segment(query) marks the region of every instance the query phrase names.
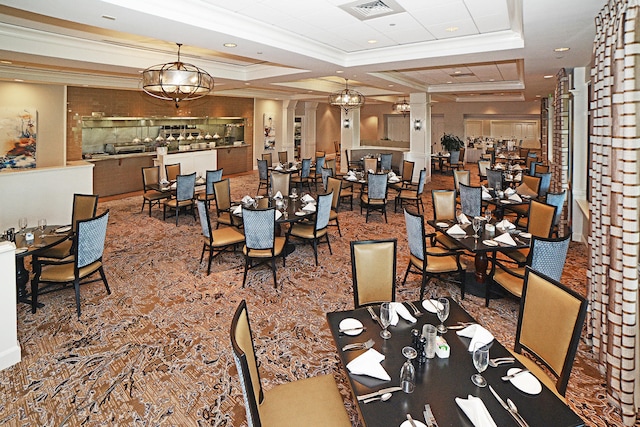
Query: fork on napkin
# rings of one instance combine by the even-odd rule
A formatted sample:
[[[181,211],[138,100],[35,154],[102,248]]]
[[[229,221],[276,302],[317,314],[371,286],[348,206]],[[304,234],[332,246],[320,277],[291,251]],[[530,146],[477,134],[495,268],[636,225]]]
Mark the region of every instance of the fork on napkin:
[[[358,375],[365,375],[384,380],[391,381],[390,377],[384,368],[380,363],[385,359],[385,356],[374,349],[371,348],[357,357],[347,364],[347,368],[350,373]]]
[[[475,427],[497,427],[489,412],[481,399],[469,394],[467,399],[457,397],[455,399],[456,403],[464,412]]]
[[[478,324],[472,324],[463,329],[456,332],[459,336],[468,338],[472,338],[467,351],[473,351],[476,347],[477,344],[486,345],[493,341],[494,337],[487,329]]]

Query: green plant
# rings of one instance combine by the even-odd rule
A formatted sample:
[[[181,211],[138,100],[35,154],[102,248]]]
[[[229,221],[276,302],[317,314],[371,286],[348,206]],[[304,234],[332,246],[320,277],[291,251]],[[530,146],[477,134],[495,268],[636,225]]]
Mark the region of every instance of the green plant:
[[[445,133],[441,138],[441,145],[445,150],[450,152],[452,151],[456,151],[460,150],[460,148],[464,147],[464,142],[458,137],[452,134]]]

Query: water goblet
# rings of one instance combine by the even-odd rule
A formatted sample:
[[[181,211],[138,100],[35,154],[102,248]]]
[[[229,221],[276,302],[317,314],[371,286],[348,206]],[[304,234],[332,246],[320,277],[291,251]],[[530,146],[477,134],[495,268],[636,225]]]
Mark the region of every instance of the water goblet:
[[[46,219],[43,218],[38,220],[38,227],[40,231],[40,235],[42,236],[44,235],[44,231],[46,227],[47,223]]]
[[[473,353],[473,363],[477,373],[472,375],[471,379],[472,379],[473,384],[479,387],[486,387],[487,383],[486,379],[480,374],[485,371],[488,365],[489,361],[489,348],[486,344],[478,343],[475,347]]]
[[[297,190],[295,187],[291,189],[291,198],[297,198]]]
[[[391,307],[389,302],[383,302],[380,307],[380,322],[383,328],[384,329],[380,332],[380,336],[384,339],[388,339],[391,337],[391,333],[388,331],[388,327],[391,321]]]
[[[480,237],[478,233],[482,226],[482,222],[483,218],[477,216],[473,218],[472,223],[474,233],[473,237],[477,239],[478,238]]]
[[[492,213],[491,209],[487,208],[485,210],[485,218],[487,223],[490,223],[492,219]]]
[[[438,299],[437,310],[437,316],[441,323],[437,327],[438,332],[442,334],[446,333],[447,329],[443,322],[448,318],[450,309],[449,300],[443,297]]]
[[[403,365],[400,372],[400,381],[402,389],[405,393],[411,393],[414,391],[415,387],[416,372],[412,360],[417,357],[417,350],[410,346],[405,346],[402,350],[402,354],[407,359]]]
[[[19,223],[20,233],[24,234],[24,230],[25,230],[28,224],[28,221],[26,217],[23,217],[19,218]]]

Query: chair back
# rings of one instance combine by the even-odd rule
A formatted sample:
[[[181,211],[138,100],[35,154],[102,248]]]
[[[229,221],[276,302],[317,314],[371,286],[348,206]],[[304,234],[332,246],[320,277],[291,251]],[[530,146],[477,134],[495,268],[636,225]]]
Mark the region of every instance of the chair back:
[[[221,181],[223,173],[223,168],[215,170],[206,170],[206,195],[214,195],[213,184],[216,182]]]
[[[559,281],[561,278],[566,259],[571,236],[569,232],[567,235],[556,239],[536,237],[532,237],[531,244],[531,248],[527,265],[531,266],[532,269],[553,279]]]
[[[103,254],[109,215],[109,209],[102,214],[93,218],[85,219],[77,221],[77,240],[75,262],[76,274],[79,269],[102,259]]]
[[[404,212],[407,236],[410,252],[412,256],[424,262],[425,262],[426,244],[424,222],[423,215],[411,213],[405,209]]]
[[[315,156],[316,158],[323,157],[323,159],[326,155],[327,154],[323,151],[317,151],[315,152]]]
[[[393,154],[391,153],[383,153],[382,155],[381,153],[380,165],[381,169],[386,171],[390,171],[392,168],[392,160]]]
[[[534,193],[539,194],[541,178],[536,176],[524,175],[522,177],[522,183],[531,189]]]
[[[526,160],[526,171],[527,169],[529,175],[534,176],[535,172],[535,168],[537,164],[541,164],[541,162],[537,162],[537,158],[530,155],[529,155]]]
[[[230,185],[229,177],[213,184],[214,189],[214,193],[216,201],[217,210],[218,212],[225,211],[229,210],[231,206]]]
[[[332,170],[332,175],[330,176],[335,176],[336,174],[336,160],[334,159],[328,159],[330,160],[326,160],[324,165],[323,168]]]
[[[456,219],[456,190],[432,190],[432,197],[434,216],[434,220],[439,221],[451,221]]]
[[[457,164],[460,160],[460,153],[462,153],[458,150],[456,150],[450,152],[449,160],[449,164],[452,165],[453,165]]]
[[[465,152],[466,148],[465,147],[461,147],[463,148],[460,148],[459,153],[458,163],[463,164],[465,163]]]
[[[566,197],[567,192],[568,191],[564,190],[559,193],[546,193],[546,203],[552,205],[556,207],[555,215],[553,223],[554,225],[558,225],[561,217]]]
[[[325,158],[323,154],[322,156],[316,156],[316,162],[315,166],[316,168],[316,175],[318,174],[320,170],[324,167],[325,162]]]
[[[329,168],[321,168],[321,173],[323,188],[326,191],[328,191],[327,188],[328,183],[327,182],[328,178],[334,176],[333,169]]]
[[[519,147],[519,157],[522,159],[526,159],[528,156],[530,150],[526,148]]]
[[[378,159],[374,157],[367,157],[363,159],[364,165],[364,170],[366,171],[370,171],[376,172],[378,169]]]
[[[265,160],[257,160],[257,164],[259,175],[259,179],[262,180],[268,180],[268,162]]]
[[[286,151],[282,151],[278,152],[278,159],[279,163],[283,164],[288,163],[288,152]]]
[[[284,198],[289,194],[290,174],[286,173],[282,173],[277,171],[273,171],[271,175],[271,188],[274,196],[279,190]]]
[[[536,200],[531,200],[530,202],[527,226],[527,232],[528,232],[537,237],[549,238],[552,232],[555,215],[556,207]]]
[[[587,302],[585,298],[557,281],[527,267],[525,275],[514,349],[518,354],[524,349],[546,365],[557,377],[556,387],[558,392],[564,396],[578,345],[583,324],[586,316]]]
[[[340,151],[341,145],[340,141],[334,140],[333,142],[334,146],[334,150],[337,156],[340,156]]]
[[[248,249],[257,250],[271,249],[273,252],[275,243],[275,208],[259,209],[244,209],[243,207],[242,211],[245,239],[245,243]]]
[[[264,398],[253,341],[252,333],[251,329],[245,300],[242,300],[236,310],[231,323],[230,332],[231,343],[234,359],[239,376],[241,386],[244,398],[248,427],[261,427],[258,405]]]
[[[332,202],[331,207],[334,211],[338,210],[340,198],[340,194],[342,187],[342,180],[332,177],[328,177],[327,180],[326,190],[328,193],[332,193]]]
[[[170,181],[176,181],[177,177],[177,176],[181,174],[181,164],[179,163],[177,164],[173,164],[165,165],[166,180]]]
[[[534,175],[536,175],[539,173],[548,173],[550,168],[549,165],[546,165],[540,162],[535,162],[534,165]]]
[[[177,181],[176,188],[176,201],[183,201],[193,199],[195,194],[195,190],[196,172],[188,175],[179,175],[176,177]]]
[[[550,188],[551,183],[552,173],[550,172],[543,173],[537,172],[535,176],[540,178],[539,188],[538,195],[540,197],[545,197],[548,192]]]
[[[72,231],[77,232],[77,222],[95,217],[98,201],[98,195],[82,194],[74,194],[72,212]]]
[[[323,229],[327,227],[329,222],[333,199],[333,195],[330,191],[330,193],[322,195],[317,195],[317,201],[315,223],[314,229],[316,232]]]
[[[455,170],[453,171],[454,183],[454,187],[457,192],[459,192],[459,184],[462,183],[466,185],[470,185],[470,171],[468,170]]]
[[[500,190],[502,189],[502,182],[503,176],[502,171],[498,170],[495,170],[489,169],[486,171],[487,175],[488,187],[493,189]]]
[[[460,186],[460,199],[461,209],[463,213],[467,216],[473,217],[481,215],[482,207],[482,188],[469,186],[461,183]]]
[[[302,160],[301,173],[300,177],[303,178],[309,178],[310,174],[311,163],[311,159],[307,158]]]
[[[417,188],[417,195],[419,196],[423,194],[425,185],[426,183],[426,168],[425,168],[421,170],[419,174],[419,178]]]
[[[272,157],[272,153],[263,153],[261,157],[262,157],[262,160],[266,160],[267,161],[267,165],[268,167],[272,167],[273,165]]]
[[[490,160],[480,160],[478,161],[478,165],[479,175],[481,179],[483,179],[487,177],[487,171],[490,167],[491,163]]]
[[[385,200],[387,197],[387,186],[388,188],[387,176],[386,174],[382,174],[368,173],[368,180],[367,195],[370,200],[374,199],[378,199]]]
[[[212,235],[213,237],[212,229],[205,202],[201,200],[197,200],[196,203],[199,216],[199,219],[203,236],[207,238],[211,244],[212,241]]]
[[[403,162],[402,173],[402,181],[406,183],[411,183],[413,178],[413,173],[415,165],[415,163],[411,161],[404,160]]]
[[[142,172],[143,188],[144,192],[151,189],[158,189],[154,187],[156,187],[159,183],[160,178],[159,173],[160,169],[159,166],[151,166],[149,167],[143,167]]]
[[[355,308],[365,305],[386,302],[395,301],[395,287],[397,238],[387,240],[365,241],[354,241],[350,242],[351,250],[352,276]]]

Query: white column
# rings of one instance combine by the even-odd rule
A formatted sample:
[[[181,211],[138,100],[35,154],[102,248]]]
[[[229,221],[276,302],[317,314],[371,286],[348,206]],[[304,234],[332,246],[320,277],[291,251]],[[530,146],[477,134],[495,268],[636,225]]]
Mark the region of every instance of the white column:
[[[582,67],[578,67],[573,69],[573,88],[571,92],[573,96],[573,148],[572,152],[573,156],[573,165],[572,188],[568,200],[573,203],[571,211],[572,217],[572,240],[586,242],[587,236],[583,236],[583,223],[587,220],[576,200],[586,200],[588,181],[586,172],[588,169],[587,161],[588,119],[588,87],[586,81],[589,74],[586,68]],[[553,123],[551,116],[549,123]],[[550,111],[554,111],[551,107]]]
[[[281,129],[283,129],[282,142],[282,146],[281,151],[287,151],[289,161],[293,161],[295,154],[294,132],[295,112],[296,106],[298,101],[290,100],[284,100],[282,104],[282,122]]]
[[[341,147],[343,154],[345,150],[349,150],[349,159],[353,161],[352,150],[360,146],[360,109],[358,108],[347,111],[341,110]],[[346,173],[348,170],[348,165],[345,157],[343,161],[340,162],[340,169],[341,173]],[[348,121],[348,127],[345,127],[347,119]]]
[[[17,315],[15,271],[15,245],[10,242],[0,242],[0,370],[10,367],[21,361],[21,351],[19,343],[17,339]]]
[[[301,158],[310,158],[314,159],[316,148],[316,115],[318,103],[314,102],[304,102],[305,109],[302,133],[302,137]]]
[[[420,170],[426,167],[428,180],[431,176],[431,164],[430,160],[431,150],[431,117],[430,96],[425,93],[410,93],[410,100],[411,109],[410,118],[410,124],[411,128],[410,135],[410,151],[404,154],[404,159],[415,162],[413,180],[414,182],[418,180]],[[417,129],[418,120],[420,124],[420,129]]]

